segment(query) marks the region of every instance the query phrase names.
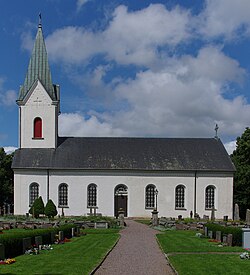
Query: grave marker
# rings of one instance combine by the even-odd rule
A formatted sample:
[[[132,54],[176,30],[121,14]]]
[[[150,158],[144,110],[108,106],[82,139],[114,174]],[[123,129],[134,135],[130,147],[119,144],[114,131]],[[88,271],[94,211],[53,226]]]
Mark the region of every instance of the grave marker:
[[[35,243],[36,247],[39,247],[39,245],[42,245],[42,236],[35,236]]]
[[[221,231],[216,231],[216,240],[220,242],[221,242]]]
[[[227,244],[228,246],[232,246],[233,239],[233,235],[232,234],[228,234],[227,239]]]
[[[31,241],[31,237],[26,237],[28,238],[23,238],[23,252],[24,254],[26,250],[31,248],[32,246]]]
[[[249,225],[250,225],[250,211],[248,208],[246,211],[246,224]]]
[[[0,260],[4,260],[5,258],[5,248],[3,244],[0,244]]]

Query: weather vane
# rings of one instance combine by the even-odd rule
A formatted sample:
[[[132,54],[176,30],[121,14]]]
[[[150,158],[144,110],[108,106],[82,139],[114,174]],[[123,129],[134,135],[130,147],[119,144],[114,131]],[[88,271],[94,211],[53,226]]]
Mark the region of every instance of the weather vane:
[[[39,25],[41,25],[42,18],[41,13],[40,11],[39,16]]]
[[[219,139],[218,138],[218,130],[219,128],[217,123],[216,123],[215,127],[214,131],[215,129],[215,138]]]

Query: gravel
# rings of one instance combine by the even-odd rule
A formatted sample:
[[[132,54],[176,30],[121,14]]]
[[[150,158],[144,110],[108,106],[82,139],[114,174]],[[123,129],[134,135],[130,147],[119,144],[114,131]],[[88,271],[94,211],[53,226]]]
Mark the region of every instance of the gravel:
[[[97,275],[110,274],[108,275],[117,274],[135,274],[139,275],[141,274],[146,275],[155,274],[174,274],[171,268],[168,264],[167,260],[162,252],[159,247],[156,240],[155,234],[159,232],[144,225],[136,222],[132,220],[126,220],[127,227],[121,231],[121,237],[118,243],[110,253],[102,264],[95,273]]]

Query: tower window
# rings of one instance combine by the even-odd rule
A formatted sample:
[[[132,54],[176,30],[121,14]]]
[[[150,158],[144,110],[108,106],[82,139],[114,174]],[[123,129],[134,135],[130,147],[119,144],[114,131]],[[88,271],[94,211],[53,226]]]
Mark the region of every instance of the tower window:
[[[34,138],[42,138],[42,119],[40,117],[36,117],[34,120]]]

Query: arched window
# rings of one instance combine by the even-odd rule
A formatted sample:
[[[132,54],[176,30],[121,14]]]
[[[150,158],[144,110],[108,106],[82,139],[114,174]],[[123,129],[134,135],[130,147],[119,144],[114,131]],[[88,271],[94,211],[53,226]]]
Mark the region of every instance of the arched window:
[[[65,183],[63,183],[59,185],[58,190],[58,199],[59,205],[57,206],[62,207],[68,207],[68,185]]]
[[[147,185],[145,191],[145,207],[148,208],[152,209],[155,208],[155,186],[151,184],[149,185]]]
[[[29,205],[32,206],[34,202],[39,196],[39,187],[38,183],[33,182],[33,183],[30,184],[29,189]]]
[[[205,192],[205,208],[207,209],[211,209],[215,207],[215,187],[210,185],[211,186],[207,186]]]
[[[185,204],[185,187],[182,185],[178,185],[175,190],[175,208],[184,208]]]
[[[34,120],[34,138],[42,138],[42,119],[40,117],[36,117]]]
[[[94,184],[89,184],[87,190],[87,199],[88,207],[96,207],[97,205],[97,186]]]

